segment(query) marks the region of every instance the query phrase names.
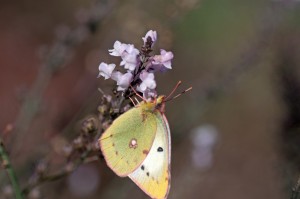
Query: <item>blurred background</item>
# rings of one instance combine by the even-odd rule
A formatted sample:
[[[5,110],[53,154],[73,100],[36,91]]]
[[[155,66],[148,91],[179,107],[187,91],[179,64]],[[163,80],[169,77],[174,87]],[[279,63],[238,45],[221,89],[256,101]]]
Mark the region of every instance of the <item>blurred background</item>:
[[[169,199],[191,198],[230,199],[234,198],[249,199],[275,199],[290,198],[291,190],[298,178],[300,165],[300,0],[259,0],[245,1],[229,0],[225,1],[211,0],[118,1],[112,0],[84,1],[80,0],[8,1],[0,2],[0,134],[8,151],[22,188],[31,182],[37,165],[43,166],[40,162],[46,161],[49,166],[49,172],[58,170],[66,164],[61,150],[79,134],[81,121],[87,116],[96,114],[102,96],[98,88],[108,93],[112,93],[113,81],[97,79],[98,66],[101,61],[118,63],[107,52],[116,40],[126,43],[133,43],[138,48],[143,44],[141,39],[149,29],[158,31],[158,40],[155,47],[156,53],[162,48],[174,53],[173,69],[163,74],[156,75],[159,93],[165,94],[170,92],[179,79],[183,81],[182,89],[193,85],[192,91],[168,103],[166,114],[171,128],[172,140],[172,178]],[[65,198],[114,199],[148,198],[129,178],[119,178],[107,167],[105,161],[101,159],[80,166],[69,175],[50,182],[45,182],[29,191],[28,198],[35,199]],[[0,198],[13,198],[12,189],[4,169],[0,169]]]

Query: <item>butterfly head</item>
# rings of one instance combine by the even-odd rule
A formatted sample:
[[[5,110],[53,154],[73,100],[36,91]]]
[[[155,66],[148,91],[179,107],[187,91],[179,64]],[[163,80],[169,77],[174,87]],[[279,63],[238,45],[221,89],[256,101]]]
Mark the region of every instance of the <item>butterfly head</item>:
[[[163,95],[161,95],[156,98],[149,101],[143,101],[141,104],[145,110],[154,111],[154,110],[158,110],[163,113],[165,110],[165,101],[164,101],[166,97]]]
[[[160,95],[157,97],[153,98],[150,100],[148,100],[144,98],[140,95],[132,88],[133,90],[136,94],[138,96],[142,99],[143,99],[143,102],[139,105],[141,106],[146,110],[152,111],[157,110],[164,114],[165,110],[165,104],[166,102],[176,98],[188,91],[189,91],[193,88],[191,87],[183,91],[175,96],[172,96],[173,94],[181,83],[181,81],[179,81],[176,85],[172,91],[167,97],[164,95]]]
[[[162,113],[166,112],[165,111],[165,101],[166,97],[165,95],[161,95],[159,96],[154,100],[155,108],[156,109],[160,111]]]

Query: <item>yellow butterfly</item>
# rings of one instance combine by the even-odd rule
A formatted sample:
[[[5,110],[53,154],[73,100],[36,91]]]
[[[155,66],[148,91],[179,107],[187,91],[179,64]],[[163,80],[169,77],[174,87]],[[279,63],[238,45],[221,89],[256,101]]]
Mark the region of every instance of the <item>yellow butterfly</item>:
[[[108,166],[120,177],[124,177],[128,176],[134,182],[148,195],[152,198],[161,199],[167,198],[169,192],[171,179],[170,169],[171,155],[171,141],[169,124],[164,114],[165,103],[169,97],[180,83],[180,81],[175,88],[167,98],[164,96],[160,96],[156,99],[149,101],[145,100],[134,107],[117,118],[111,125],[102,135],[99,140],[101,150]]]

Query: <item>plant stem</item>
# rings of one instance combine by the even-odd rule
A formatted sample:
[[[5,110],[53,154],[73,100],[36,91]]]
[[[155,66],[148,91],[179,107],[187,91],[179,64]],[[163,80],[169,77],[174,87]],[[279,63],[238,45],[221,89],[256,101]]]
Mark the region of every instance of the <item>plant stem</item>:
[[[89,159],[88,160],[88,156],[91,152],[91,150],[86,150],[88,151],[83,152],[77,160],[75,161],[73,166],[72,169],[68,170],[64,168],[64,169],[55,173],[39,177],[38,179],[25,187],[22,192],[25,195],[29,194],[30,191],[34,188],[45,182],[50,182],[58,180],[68,175],[78,168],[82,163],[89,163],[97,160],[94,156]]]
[[[3,165],[7,173],[11,183],[16,199],[22,199],[24,198],[20,189],[20,188],[17,177],[14,170],[13,169],[11,163],[9,159],[9,157],[5,149],[2,139],[0,137],[0,155],[2,162]]]

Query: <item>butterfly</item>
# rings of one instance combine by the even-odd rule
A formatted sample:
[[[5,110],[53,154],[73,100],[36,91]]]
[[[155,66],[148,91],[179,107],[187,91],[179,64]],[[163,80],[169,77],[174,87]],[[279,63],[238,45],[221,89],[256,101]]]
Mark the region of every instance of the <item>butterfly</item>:
[[[148,195],[152,198],[161,199],[167,198],[170,188],[171,176],[170,172],[171,168],[170,164],[171,160],[171,141],[169,124],[165,115],[165,103],[181,82],[179,82],[175,88],[167,98],[163,95],[159,96],[155,99],[149,101],[145,100],[140,103],[114,120],[110,127],[102,134],[99,140],[100,148],[108,166],[120,177],[128,177],[135,183]],[[176,95],[173,99],[180,95]]]

